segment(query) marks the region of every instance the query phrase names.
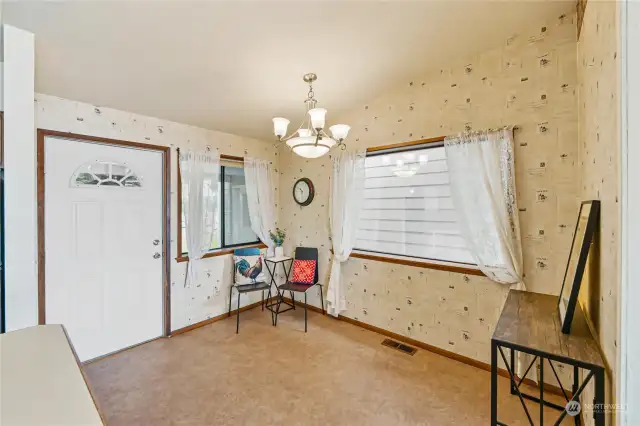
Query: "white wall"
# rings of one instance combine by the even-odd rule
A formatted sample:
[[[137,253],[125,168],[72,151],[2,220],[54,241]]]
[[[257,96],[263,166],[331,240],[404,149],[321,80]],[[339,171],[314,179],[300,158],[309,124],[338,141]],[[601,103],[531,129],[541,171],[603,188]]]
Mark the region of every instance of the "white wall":
[[[4,62],[0,62],[0,111],[4,111],[4,89],[3,91],[4,83]]]
[[[5,120],[4,124],[5,194],[5,271],[6,331],[13,330],[37,324],[37,235],[36,212],[36,148],[34,131],[35,127],[33,102],[34,94],[34,34],[4,24],[4,100]]]
[[[618,401],[624,408],[618,419],[618,425],[640,425],[640,341],[637,337],[636,327],[640,320],[640,310],[636,309],[640,301],[640,264],[636,261],[640,256],[640,191],[636,183],[640,178],[640,169],[636,166],[640,160],[640,52],[637,46],[640,42],[640,2],[626,2],[621,5],[622,78],[621,83],[621,117],[622,133],[621,137],[622,229],[622,261],[620,303],[620,349]]]

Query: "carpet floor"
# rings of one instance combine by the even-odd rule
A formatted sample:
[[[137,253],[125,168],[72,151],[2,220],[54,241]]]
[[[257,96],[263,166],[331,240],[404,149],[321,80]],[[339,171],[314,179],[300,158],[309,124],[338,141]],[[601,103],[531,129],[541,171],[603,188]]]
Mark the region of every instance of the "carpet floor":
[[[255,308],[241,314],[240,334],[235,334],[235,316],[168,339],[159,339],[85,365],[90,387],[109,426],[144,426],[255,425],[385,425],[486,425],[490,423],[490,376],[489,372],[420,349],[413,357],[381,345],[382,335],[309,311],[309,332],[304,334],[304,312],[301,308],[280,315],[277,328],[272,326],[269,312]],[[507,378],[499,378],[499,420],[510,425],[529,424],[517,396],[510,396]],[[554,424],[559,412],[545,408],[545,424]],[[526,402],[534,420],[538,424],[538,404]],[[565,419],[564,424],[573,424],[573,419]],[[528,393],[535,394],[536,389],[528,389]]]

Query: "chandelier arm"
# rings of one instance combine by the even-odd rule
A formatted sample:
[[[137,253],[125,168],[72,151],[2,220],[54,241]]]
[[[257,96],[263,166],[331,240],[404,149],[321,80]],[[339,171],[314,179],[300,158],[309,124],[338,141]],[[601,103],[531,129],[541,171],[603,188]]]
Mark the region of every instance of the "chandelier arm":
[[[339,147],[343,150],[347,149],[346,148],[346,144],[341,140],[340,140],[330,148],[330,150],[337,149],[335,148]]]
[[[297,131],[293,133],[288,136],[284,137],[280,139],[280,142],[285,142],[289,140],[294,137]]]
[[[301,123],[297,130],[296,130],[287,136],[284,137],[280,139],[281,141],[285,142],[296,136],[299,130],[303,129],[304,125],[309,122],[308,121],[307,119],[304,119]],[[307,124],[307,130],[309,127],[309,125]]]
[[[332,139],[334,139],[323,130],[325,129],[321,129],[320,132],[321,135],[328,138]]]
[[[273,145],[273,148],[279,148],[285,141],[286,140],[280,139]]]

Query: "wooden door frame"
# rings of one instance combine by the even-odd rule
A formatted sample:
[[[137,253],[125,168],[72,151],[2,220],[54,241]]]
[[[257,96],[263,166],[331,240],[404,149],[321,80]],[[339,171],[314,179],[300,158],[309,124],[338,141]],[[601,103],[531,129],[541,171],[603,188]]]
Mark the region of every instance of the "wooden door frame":
[[[164,267],[163,272],[163,337],[171,335],[170,312],[171,305],[170,284],[170,216],[171,212],[170,205],[170,185],[171,181],[170,162],[170,147],[79,134],[43,129],[38,128],[37,133],[37,210],[38,246],[38,324],[45,324],[46,319],[45,278],[45,151],[45,143],[46,137],[66,138],[83,142],[88,142],[130,148],[138,148],[153,151],[160,151],[163,155],[163,168],[162,172],[163,182],[162,200],[164,213],[162,226]]]

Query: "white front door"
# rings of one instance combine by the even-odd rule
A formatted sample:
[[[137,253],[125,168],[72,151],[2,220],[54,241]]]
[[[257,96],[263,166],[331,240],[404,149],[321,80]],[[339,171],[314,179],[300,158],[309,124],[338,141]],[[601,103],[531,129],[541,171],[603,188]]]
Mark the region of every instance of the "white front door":
[[[60,323],[65,326],[81,361],[97,357],[161,336],[163,328],[163,259],[162,255],[163,197],[163,154],[159,152],[48,136],[45,141],[45,289],[46,324]]]

